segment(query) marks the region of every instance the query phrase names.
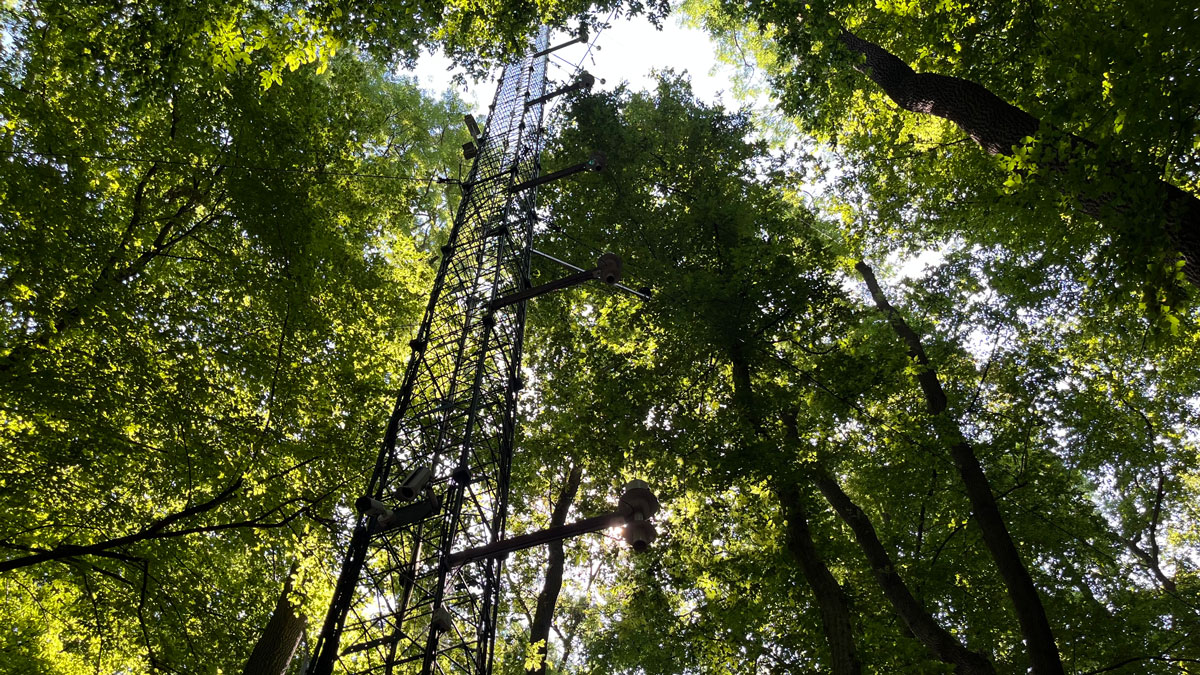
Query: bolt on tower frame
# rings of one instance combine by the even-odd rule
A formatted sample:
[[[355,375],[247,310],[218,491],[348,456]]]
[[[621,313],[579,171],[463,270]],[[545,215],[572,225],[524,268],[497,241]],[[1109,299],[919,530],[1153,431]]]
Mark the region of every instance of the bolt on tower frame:
[[[339,580],[308,671],[310,675],[345,673],[483,674],[491,671],[502,561],[490,557],[456,567],[450,559],[452,552],[492,545],[504,537],[526,301],[503,304],[497,300],[529,288],[530,253],[546,97],[547,30],[542,28],[530,55],[505,67],[474,160],[417,336],[413,341],[411,359],[365,496],[358,501],[359,517],[348,547]]]

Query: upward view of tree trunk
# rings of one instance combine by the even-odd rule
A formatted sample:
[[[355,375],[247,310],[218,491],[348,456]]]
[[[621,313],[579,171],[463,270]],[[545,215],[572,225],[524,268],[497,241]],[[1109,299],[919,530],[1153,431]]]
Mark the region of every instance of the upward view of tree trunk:
[[[830,671],[836,675],[855,675],[863,671],[856,649],[851,619],[851,612],[845,594],[818,551],[809,528],[808,517],[798,488],[791,483],[777,487],[776,492],[787,515],[788,549],[799,565],[803,574],[813,591],[821,616],[823,628],[830,651]]]
[[[296,653],[304,634],[307,621],[305,617],[297,613],[293,604],[296,601],[293,582],[296,569],[294,565],[287,577],[279,596],[274,610],[243,670],[243,675],[285,675]]]
[[[913,595],[897,571],[891,556],[885,549],[867,515],[842,489],[835,478],[823,467],[818,465],[810,471],[810,479],[853,534],[886,598],[914,637],[921,641],[935,658],[955,666],[955,672],[976,675],[991,675],[996,672],[992,663],[984,656],[967,648],[937,622]],[[861,668],[855,653],[849,622],[849,611],[844,594],[817,553],[809,531],[798,491],[793,487],[780,492],[789,516],[789,548],[800,563],[818,599],[826,635],[831,648],[834,672],[858,672]],[[789,443],[795,445],[798,435],[794,417],[786,416],[784,422]]]
[[[812,591],[821,615],[823,633],[830,651],[831,669],[835,675],[856,675],[862,668],[857,652],[851,612],[847,598],[822,557],[812,537],[802,496],[795,481],[776,476],[774,491],[787,517],[787,547]],[[766,440],[764,420],[753,383],[749,356],[744,341],[735,343],[729,354],[733,378],[733,402],[761,440]]]
[[[980,84],[957,77],[917,72],[900,59],[880,46],[844,30],[840,41],[851,51],[864,57],[866,62],[859,68],[904,110],[937,116],[953,122],[990,154],[1011,155],[1024,138],[1035,135],[1042,126],[1040,120],[1002,99]],[[1168,247],[1181,255],[1186,262],[1184,271],[1192,285],[1200,285],[1200,198],[1154,177],[1154,201],[1145,212],[1162,215],[1162,233],[1151,231],[1151,236],[1166,236]],[[1083,212],[1102,220],[1110,212],[1129,211],[1113,194],[1090,195],[1083,197],[1076,195]],[[1112,167],[1107,173],[1116,180],[1135,173],[1131,167]],[[1075,143],[1081,147],[1089,145],[1086,140],[1075,138]],[[1050,166],[1060,172],[1064,167]]]
[[[546,674],[549,636],[553,622],[554,612],[562,585],[565,561],[564,547],[562,540],[554,540],[547,544],[547,562],[543,587],[537,598],[536,609],[530,629],[530,644],[536,645],[539,654],[538,667],[526,672],[542,675]],[[572,466],[555,502],[549,527],[557,527],[565,524],[571,506],[575,499],[582,476],[582,465],[577,463]]]
[[[918,335],[887,300],[871,268],[862,261],[855,265],[867,284],[877,308],[885,315],[895,331],[906,343],[922,371],[921,381],[930,414],[939,435],[949,447],[952,458],[967,492],[974,516],[1014,606],[1034,671],[1043,675],[1062,673],[1063,669],[1056,642],[1040,597],[1009,533],[989,483],[977,457],[956,423],[946,412],[947,398],[937,376],[937,372],[928,358]]]
[[[955,672],[967,675],[991,675],[995,673],[994,667],[986,657],[967,648],[936,621],[913,596],[907,585],[896,570],[895,563],[884,547],[865,512],[846,494],[833,476],[821,467],[814,470],[814,482],[844,522],[849,526],[868,561],[879,585],[897,613],[912,633],[938,660],[955,665]]]
[[[929,73],[918,73],[897,57],[876,44],[866,40],[849,31],[843,31],[841,42],[852,51],[863,56],[866,60],[860,69],[904,110],[941,117],[955,123],[990,154],[1007,154],[1026,137],[1036,134],[1040,126],[1039,119],[1008,103],[981,85],[961,78]]]

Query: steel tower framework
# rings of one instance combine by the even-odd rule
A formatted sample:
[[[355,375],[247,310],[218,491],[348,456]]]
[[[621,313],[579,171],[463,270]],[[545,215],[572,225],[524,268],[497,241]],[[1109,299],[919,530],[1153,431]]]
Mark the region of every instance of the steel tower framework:
[[[464,564],[450,559],[453,552],[493,545],[504,537],[526,301],[503,303],[504,298],[528,289],[535,186],[551,176],[539,178],[546,91],[547,31],[542,28],[530,55],[505,67],[475,157],[417,336],[397,401],[344,559],[342,571],[308,671],[312,675],[334,673],[488,673],[491,669],[500,586],[501,560],[487,557]]]

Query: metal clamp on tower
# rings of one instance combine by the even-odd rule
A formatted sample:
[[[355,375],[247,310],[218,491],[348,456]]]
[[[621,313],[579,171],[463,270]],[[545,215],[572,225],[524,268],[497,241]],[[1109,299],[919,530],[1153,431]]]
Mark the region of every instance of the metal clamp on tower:
[[[473,159],[478,153],[478,145],[481,141],[481,133],[478,124],[473,115],[464,115],[464,121],[473,140],[462,145],[464,159]]]
[[[373,518],[369,530],[372,534],[406,526],[429,517],[437,511],[440,505],[440,501],[429,484],[433,474],[428,467],[421,466],[413,470],[393,496],[402,502],[412,502],[420,497],[418,501],[403,507],[392,509],[382,502],[367,496],[359,497],[354,504],[361,515]]]
[[[515,194],[534,187],[568,176],[585,171],[601,171],[606,164],[606,157],[603,152],[593,151],[587,161],[544,175],[514,185],[508,188],[509,192]]]
[[[615,285],[621,280],[622,270],[621,258],[612,252],[601,255],[597,261],[597,266],[589,270],[583,270],[551,282],[496,298],[488,306],[489,312],[553,291],[577,285],[593,279],[598,279],[609,285]]]

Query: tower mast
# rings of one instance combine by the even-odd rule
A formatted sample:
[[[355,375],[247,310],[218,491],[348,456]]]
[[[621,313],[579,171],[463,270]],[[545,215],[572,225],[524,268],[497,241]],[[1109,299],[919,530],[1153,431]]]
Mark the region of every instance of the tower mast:
[[[502,561],[492,556],[454,565],[452,553],[496,544],[504,538],[526,302],[520,292],[529,290],[530,255],[543,139],[548,29],[542,28],[529,55],[504,67],[485,128],[477,137],[474,160],[418,333],[402,385],[368,488],[356,505],[360,514],[348,545],[340,577],[308,671],[309,675],[348,673],[489,673],[492,665]]]

